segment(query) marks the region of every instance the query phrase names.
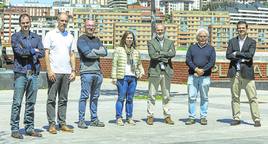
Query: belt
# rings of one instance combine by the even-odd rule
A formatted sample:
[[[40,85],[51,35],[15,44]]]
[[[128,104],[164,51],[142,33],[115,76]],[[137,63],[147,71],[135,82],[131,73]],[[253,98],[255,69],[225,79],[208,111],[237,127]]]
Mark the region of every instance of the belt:
[[[32,70],[27,70],[26,72],[26,76],[30,76],[34,74],[34,71]]]

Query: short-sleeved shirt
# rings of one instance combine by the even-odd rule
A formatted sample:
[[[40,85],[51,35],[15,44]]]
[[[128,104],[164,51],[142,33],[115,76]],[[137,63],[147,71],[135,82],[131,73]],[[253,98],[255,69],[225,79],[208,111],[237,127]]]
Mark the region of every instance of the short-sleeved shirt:
[[[75,47],[75,42],[72,34],[66,31],[62,32],[57,28],[47,33],[43,42],[43,43],[45,49],[49,49],[50,51],[49,57],[51,69],[54,73],[65,74],[70,74],[72,69],[71,66],[70,53],[74,51]]]

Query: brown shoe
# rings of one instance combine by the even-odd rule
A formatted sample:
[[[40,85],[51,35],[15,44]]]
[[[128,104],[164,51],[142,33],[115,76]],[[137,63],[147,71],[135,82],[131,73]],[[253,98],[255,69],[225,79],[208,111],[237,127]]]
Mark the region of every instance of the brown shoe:
[[[55,126],[55,124],[51,124],[49,127],[48,132],[52,134],[57,134],[57,130]]]
[[[170,125],[174,125],[174,120],[173,122],[170,116],[169,116],[165,118],[164,121],[165,123]]]
[[[73,133],[75,131],[73,129],[69,128],[66,124],[62,124],[60,129],[64,132],[69,132]]]
[[[147,119],[147,124],[149,125],[153,125],[154,119],[152,116],[148,116]]]
[[[261,127],[261,124],[259,120],[254,122],[254,127]]]
[[[207,125],[207,119],[205,118],[201,118],[200,123],[202,125]]]

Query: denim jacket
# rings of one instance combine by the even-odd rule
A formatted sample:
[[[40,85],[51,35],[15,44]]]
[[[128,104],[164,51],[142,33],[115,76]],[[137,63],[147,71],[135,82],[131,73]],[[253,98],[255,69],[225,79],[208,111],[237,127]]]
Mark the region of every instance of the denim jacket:
[[[12,48],[14,55],[14,62],[13,71],[15,72],[22,73],[26,73],[28,69],[29,70],[32,70],[36,73],[34,74],[39,74],[41,67],[39,59],[43,57],[45,52],[44,49],[42,42],[40,38],[37,34],[30,32],[29,31],[29,36],[27,37],[20,31],[13,34],[11,40]],[[35,49],[39,49],[39,52],[36,52]]]

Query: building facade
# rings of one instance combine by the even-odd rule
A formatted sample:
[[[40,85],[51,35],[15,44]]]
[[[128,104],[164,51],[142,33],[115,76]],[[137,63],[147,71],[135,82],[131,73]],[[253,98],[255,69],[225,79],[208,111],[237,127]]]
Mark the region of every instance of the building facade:
[[[128,31],[132,31],[136,36],[137,45],[138,49],[147,49],[147,41],[150,40],[151,40],[151,24],[149,23],[114,23],[114,26],[113,31],[114,29],[113,36],[113,47],[115,47],[119,45],[121,39],[124,32],[130,30]],[[166,24],[166,36],[170,39],[174,41],[175,41],[175,47],[177,47],[177,43],[176,39],[177,35],[177,25],[175,24]]]
[[[150,24],[150,11],[144,10],[139,10],[135,9],[129,10],[122,10],[102,9],[74,9],[74,13],[73,17],[74,23],[74,27],[77,28],[82,29],[79,31],[83,32],[84,26],[84,21],[87,19],[94,19],[98,25],[96,32],[97,34],[105,45],[111,48],[114,46],[114,24],[119,23],[126,23],[135,24],[146,23]],[[163,22],[164,20],[164,15],[157,15],[156,19],[158,23],[159,22]]]
[[[123,9],[127,9],[127,0],[108,0],[108,7],[110,8]]]
[[[192,43],[196,42],[196,33],[199,28],[204,28],[208,29],[209,25],[229,25],[230,23],[230,17],[228,13],[229,12],[204,11],[177,11],[172,13],[172,23],[177,24],[178,28],[177,36],[177,40],[178,46],[183,47],[187,47],[191,45]]]
[[[12,8],[10,9],[5,9],[3,15],[3,27],[2,31],[3,35],[2,43],[5,47],[7,44],[7,47],[10,46],[11,42],[11,36],[14,32],[18,31],[20,27],[19,26],[19,17],[21,13],[25,13],[26,11],[23,9],[16,9]]]
[[[33,3],[31,3],[19,4],[13,5],[12,8],[17,9],[23,11],[24,11],[31,16],[50,16],[51,10],[51,6],[47,4],[41,4],[37,2]]]
[[[229,39],[233,38],[233,37],[237,36],[236,25],[232,24],[234,25],[213,25],[209,26],[210,40],[211,45],[215,47],[216,49],[221,50],[226,50],[226,47],[227,49]],[[248,28],[248,36],[256,40],[256,44],[257,50],[262,51],[268,51],[268,25],[249,25]]]

